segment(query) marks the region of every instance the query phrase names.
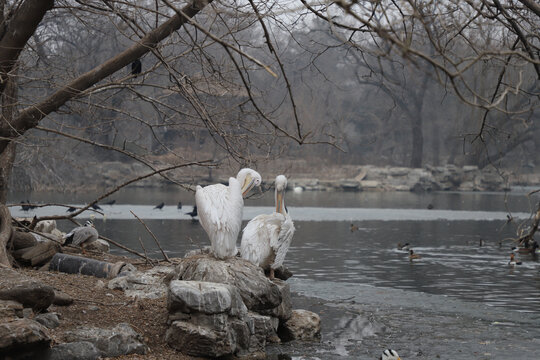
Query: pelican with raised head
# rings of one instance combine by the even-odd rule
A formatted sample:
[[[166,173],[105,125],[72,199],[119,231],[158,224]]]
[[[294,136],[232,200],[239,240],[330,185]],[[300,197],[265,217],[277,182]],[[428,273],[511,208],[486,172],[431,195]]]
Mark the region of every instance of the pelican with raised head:
[[[210,185],[205,187],[197,186],[195,197],[199,220],[203,228],[209,236],[211,244],[211,249],[214,256],[220,259],[235,256],[238,251],[236,245],[237,238],[241,228],[243,208],[243,199],[254,186],[260,186],[262,180],[260,174],[254,170],[248,168],[244,168],[238,172],[237,176],[229,178],[229,185],[218,184]]]
[[[284,194],[287,187],[287,178],[283,175],[278,175],[275,181],[275,202],[276,208],[274,213],[258,215],[249,222],[244,229],[241,242],[241,257],[265,269],[270,271],[270,279],[274,279],[274,270],[281,266],[291,243],[295,229],[291,218],[285,206],[284,198]]]

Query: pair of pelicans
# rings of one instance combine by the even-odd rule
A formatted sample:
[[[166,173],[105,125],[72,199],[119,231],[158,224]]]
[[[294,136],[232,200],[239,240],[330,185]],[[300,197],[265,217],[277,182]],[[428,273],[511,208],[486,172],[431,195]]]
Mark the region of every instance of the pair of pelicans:
[[[236,245],[237,238],[241,228],[243,208],[243,199],[253,187],[260,186],[262,180],[260,174],[254,170],[245,167],[234,177],[229,178],[228,186],[221,184],[210,185],[205,187],[197,186],[195,197],[200,223],[210,238],[212,252],[215,257],[222,259],[236,256],[238,252]],[[274,279],[274,270],[281,266],[290,245],[295,229],[284,203],[284,195],[287,185],[287,178],[280,174],[275,181],[275,211],[271,214],[258,215],[250,221],[244,229],[241,242],[240,251],[241,257],[269,271],[269,278]]]

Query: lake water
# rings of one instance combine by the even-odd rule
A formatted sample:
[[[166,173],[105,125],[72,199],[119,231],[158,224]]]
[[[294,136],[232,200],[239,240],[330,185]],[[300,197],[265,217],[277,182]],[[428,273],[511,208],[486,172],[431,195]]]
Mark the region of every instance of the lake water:
[[[526,313],[527,319],[540,320],[540,263],[529,255],[520,257],[524,264],[510,269],[508,263],[512,245],[509,241],[499,245],[500,240],[516,236],[517,225],[530,223],[531,210],[535,208],[538,197],[527,198],[526,191],[513,191],[509,193],[456,193],[440,192],[421,194],[402,192],[387,193],[347,192],[320,192],[286,193],[286,203],[297,230],[284,264],[293,272],[292,289],[301,289],[302,296],[321,296],[321,292],[334,293],[335,298],[343,300],[349,298],[343,289],[366,286],[389,290],[404,291],[408,294],[429,294],[482,305],[519,314]],[[192,209],[194,198],[192,193],[168,189],[164,191],[129,189],[112,196],[117,201],[113,206],[102,205],[105,216],[97,214],[95,224],[100,233],[142,253],[139,238],[151,257],[162,257],[152,238],[130,212],[131,210],[148,225],[170,257],[180,257],[190,250],[209,245],[206,235],[199,224],[191,221],[186,213]],[[11,194],[13,203],[29,198],[34,202],[50,202],[80,205],[93,199],[90,195],[80,196],[61,194]],[[246,221],[258,214],[272,212],[273,192],[251,197],[245,201],[244,217]],[[410,262],[407,253],[396,248],[398,242],[411,244],[416,253],[423,257],[418,261]],[[42,214],[64,214],[65,208],[52,207],[35,210]],[[32,211],[24,214],[18,207],[12,207],[13,216],[32,215]],[[74,226],[63,221],[58,224],[61,230],[68,231]],[[167,204],[161,211],[153,207],[162,201]],[[350,232],[351,223],[358,227],[358,231]],[[178,200],[183,202],[183,209],[177,209]],[[513,221],[506,223],[509,212],[513,217]],[[119,254],[123,252],[113,247],[112,251]]]

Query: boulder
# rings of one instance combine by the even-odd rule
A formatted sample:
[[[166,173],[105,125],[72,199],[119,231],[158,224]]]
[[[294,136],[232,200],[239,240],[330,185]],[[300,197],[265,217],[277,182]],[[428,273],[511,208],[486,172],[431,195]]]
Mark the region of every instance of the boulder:
[[[110,246],[108,242],[104,240],[100,239],[97,239],[97,240],[85,246],[85,249],[92,251],[107,252],[109,252],[110,248]]]
[[[315,313],[305,310],[296,309],[292,311],[292,315],[290,319],[280,325],[277,333],[282,341],[303,340],[318,340],[320,337],[320,317]]]
[[[29,307],[37,312],[41,312],[48,308],[52,303],[54,299],[54,289],[50,286],[44,284],[40,282],[20,274],[14,270],[6,268],[0,267],[0,300],[13,300],[19,302],[25,307]]]
[[[0,358],[3,358],[2,354],[11,353],[22,354],[23,352],[29,356],[33,354],[37,355],[45,351],[49,348],[51,340],[45,327],[38,323],[29,319],[23,318],[9,321],[4,323],[0,323]]]
[[[109,280],[107,287],[110,289],[118,289],[124,291],[128,297],[147,298],[153,299],[165,297],[167,294],[167,286],[163,280],[165,277],[171,273],[172,267],[158,266],[143,272],[139,271],[130,264],[126,264],[116,278]]]
[[[174,280],[170,283],[168,295],[167,307],[170,313],[178,312],[187,313],[196,313],[213,314],[226,313],[234,316],[241,317],[247,313],[247,309],[243,302],[238,290],[234,286],[223,284],[207,282]]]
[[[282,301],[278,286],[266,278],[261,268],[243,259],[235,257],[222,260],[216,259],[212,255],[200,254],[182,259],[172,275],[171,280],[178,280],[210,282],[226,284],[235,286],[239,291],[243,301],[249,310],[255,311],[276,308]]]
[[[39,314],[35,316],[34,320],[46,327],[50,329],[54,329],[60,325],[60,322],[59,317],[57,313],[42,313],[44,314]]]
[[[277,318],[282,322],[288,320],[292,315],[292,304],[289,284],[284,281],[275,278],[273,283],[277,285],[281,295],[282,301],[278,306],[272,309],[266,310],[260,310],[259,313]]]
[[[106,329],[89,327],[87,328],[81,328],[71,331],[65,333],[65,339],[69,342],[75,342],[86,341],[92,343],[100,352],[100,356],[105,357],[116,357],[121,355],[136,354],[145,355],[148,349],[142,340],[142,336],[136,332],[126,323],[121,323],[113,328]]]
[[[49,355],[48,360],[71,360],[75,359],[80,360],[95,360],[100,358],[100,352],[93,343],[85,341],[81,341],[79,342],[73,342],[61,344],[55,346],[49,351]]]

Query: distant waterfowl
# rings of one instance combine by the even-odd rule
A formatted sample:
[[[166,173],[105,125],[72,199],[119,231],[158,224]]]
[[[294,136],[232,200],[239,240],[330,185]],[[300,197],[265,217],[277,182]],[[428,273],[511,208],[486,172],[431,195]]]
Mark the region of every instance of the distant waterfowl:
[[[412,261],[418,259],[422,258],[421,257],[420,255],[414,253],[414,252],[411,248],[409,251],[409,260]]]
[[[71,244],[77,246],[81,246],[83,249],[91,243],[96,241],[98,238],[98,231],[96,230],[92,221],[86,221],[84,226],[76,227],[72,231],[65,235],[65,241],[64,245],[68,245]]]
[[[269,275],[270,279],[274,279],[274,271],[281,266],[291,243],[295,230],[292,220],[286,209],[284,202],[284,194],[287,187],[287,180],[285,176],[279,174],[275,181],[275,204],[276,208],[274,213],[258,215],[249,222],[244,229],[241,242],[241,257],[269,271]]]
[[[517,265],[521,265],[522,263],[521,261],[517,261],[516,262],[514,253],[511,253],[510,256],[510,262],[509,260],[508,265],[511,267],[515,267]]]
[[[192,220],[196,220],[194,218],[198,216],[197,206],[195,205],[192,210],[193,211],[185,213],[186,215],[190,215],[192,218]]]
[[[180,202],[178,202],[177,207],[178,210],[182,209],[182,203]]]
[[[77,209],[74,207],[70,207],[65,211],[68,212],[75,212]]]
[[[21,201],[21,210],[26,212],[32,209],[33,208],[30,204],[29,206],[29,201],[27,200],[25,201]]]
[[[114,204],[115,204],[116,200],[113,200],[109,201],[103,204],[111,206]]]
[[[427,205],[427,209],[431,210],[432,209],[434,208],[434,205],[430,203],[430,204]]]
[[[96,203],[95,203],[91,205],[92,208],[96,210],[104,210]]]
[[[479,247],[482,247],[484,245],[484,241],[481,237],[479,240]]]
[[[396,351],[391,349],[386,349],[388,350],[384,350],[379,360],[401,360],[401,359]]]
[[[159,209],[161,210],[164,206],[165,205],[164,202],[163,202],[159,204],[154,207],[154,209]]]
[[[398,242],[397,247],[398,250],[409,251],[410,247],[410,244],[408,243],[402,244]]]
[[[350,226],[350,232],[353,232],[358,230],[359,229],[358,226],[355,225],[351,223]]]
[[[241,228],[243,208],[243,199],[254,186],[260,186],[261,182],[261,175],[253,169],[245,168],[238,172],[236,177],[230,177],[228,186],[221,184],[210,185],[205,187],[197,186],[196,191],[195,198],[198,211],[199,221],[210,238],[212,253],[218,258],[222,259],[228,257],[235,256],[237,252],[236,241]]]
[[[293,192],[296,193],[302,193],[304,190],[305,189],[301,186],[296,186],[293,188]]]

